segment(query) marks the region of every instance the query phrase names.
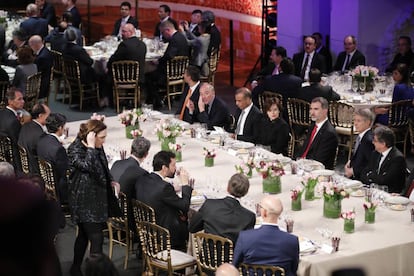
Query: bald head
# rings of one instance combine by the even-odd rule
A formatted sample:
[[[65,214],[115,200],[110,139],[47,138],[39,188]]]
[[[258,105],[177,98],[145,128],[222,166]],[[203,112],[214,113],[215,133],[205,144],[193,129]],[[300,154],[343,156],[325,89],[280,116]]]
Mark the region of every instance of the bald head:
[[[30,37],[29,41],[29,45],[34,52],[36,52],[41,49],[43,45],[43,41],[41,37],[38,35],[34,35]]]
[[[132,24],[128,23],[123,26],[121,32],[123,41],[130,38],[134,36],[135,36],[135,28]]]
[[[223,264],[219,266],[215,274],[217,276],[238,276],[240,275],[238,270],[232,265],[228,263],[223,263]]]
[[[277,196],[268,195],[263,198],[260,205],[261,205],[262,209],[261,210],[264,221],[268,222],[277,223],[277,221],[283,210],[283,206],[279,198],[275,197]]]

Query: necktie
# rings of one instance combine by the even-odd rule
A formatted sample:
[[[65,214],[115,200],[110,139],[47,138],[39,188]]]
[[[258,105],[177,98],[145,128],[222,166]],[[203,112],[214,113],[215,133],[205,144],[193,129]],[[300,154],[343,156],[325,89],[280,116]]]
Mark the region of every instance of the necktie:
[[[317,125],[315,124],[310,136],[309,142],[306,148],[301,157],[302,158],[306,158],[307,155],[313,141],[317,130]]]
[[[348,70],[349,68],[350,58],[350,54],[347,54],[347,56],[343,66],[342,71]]]
[[[192,94],[192,90],[193,89],[189,88],[188,92],[182,107],[180,114],[180,120],[183,120],[183,116],[184,116],[185,109]]]
[[[357,135],[357,137],[354,147],[353,151],[353,155],[355,155],[355,153],[356,153],[361,141],[361,139],[359,135]]]
[[[209,104],[206,104],[205,106],[205,110],[209,115],[210,111],[210,107]]]
[[[237,135],[241,134],[239,133],[241,130],[241,125],[244,114],[244,110],[243,110],[240,115],[239,118],[235,132],[236,136]]]
[[[304,64],[301,71],[301,78],[304,79],[307,66],[308,66],[309,60],[309,54],[307,54],[306,57]]]
[[[381,173],[380,172],[381,166],[383,162],[382,163],[383,159],[382,161],[383,157],[383,154],[380,153],[379,156],[379,162],[378,163],[377,174]]]

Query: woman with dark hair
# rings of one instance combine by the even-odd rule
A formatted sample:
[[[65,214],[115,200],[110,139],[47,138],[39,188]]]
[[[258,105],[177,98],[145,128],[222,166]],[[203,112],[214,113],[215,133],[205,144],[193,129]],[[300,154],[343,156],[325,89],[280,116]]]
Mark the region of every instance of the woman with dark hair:
[[[103,236],[102,231],[108,218],[122,215],[118,203],[112,188],[114,187],[116,193],[119,192],[119,183],[113,182],[108,168],[108,164],[103,147],[107,133],[106,126],[101,120],[90,120],[85,123],[81,124],[79,132],[74,142],[69,146],[68,151],[70,175],[69,178],[69,203],[72,214],[72,219],[77,225],[79,230],[74,247],[74,259],[70,271],[71,275],[82,275],[80,267],[89,241],[90,243],[90,254],[102,254]]]
[[[263,116],[259,123],[257,128],[255,128],[255,139],[256,143],[269,147],[273,153],[282,154],[287,157],[288,153],[288,144],[290,135],[289,132],[289,126],[286,122],[281,116],[283,110],[283,106],[278,98],[267,98],[264,105],[267,116]]]
[[[15,75],[12,84],[15,87],[25,95],[27,78],[32,75],[38,72],[37,65],[33,63],[35,58],[32,50],[29,46],[25,46],[17,49],[17,56],[19,65],[16,68]]]

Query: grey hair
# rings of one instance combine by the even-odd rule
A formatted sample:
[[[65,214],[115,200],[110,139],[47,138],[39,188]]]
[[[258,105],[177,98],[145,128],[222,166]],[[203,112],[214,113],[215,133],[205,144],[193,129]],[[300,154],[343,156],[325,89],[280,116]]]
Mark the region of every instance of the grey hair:
[[[67,41],[71,42],[76,41],[78,37],[77,36],[76,30],[72,27],[68,27],[64,32],[64,36]]]
[[[370,109],[366,108],[362,109],[359,109],[355,110],[354,114],[360,116],[366,120],[368,120],[372,126],[373,122],[374,124],[375,119],[375,115]]]
[[[7,177],[14,177],[15,175],[14,167],[9,163],[7,162],[0,162],[0,176]]]
[[[150,148],[151,144],[149,140],[143,137],[138,137],[134,139],[131,146],[131,154],[138,158],[142,158],[146,156],[147,155]]]

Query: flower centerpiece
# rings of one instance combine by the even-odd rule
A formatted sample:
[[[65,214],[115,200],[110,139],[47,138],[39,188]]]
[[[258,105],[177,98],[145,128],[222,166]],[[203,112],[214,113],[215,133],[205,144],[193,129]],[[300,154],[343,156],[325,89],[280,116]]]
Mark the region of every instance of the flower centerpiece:
[[[366,201],[363,205],[365,212],[365,222],[370,224],[375,222],[375,211],[378,204],[378,202],[373,201],[375,202]]]
[[[118,114],[118,118],[120,119],[121,123],[125,125],[125,127],[126,137],[129,139],[133,139],[134,137],[132,133],[133,130],[139,130],[139,119],[141,115],[142,117],[142,113],[141,109],[133,109],[131,110],[124,110],[122,113]]]
[[[8,15],[8,12],[4,10],[0,10],[0,24],[4,24],[6,23],[6,19]]]
[[[341,213],[341,202],[343,198],[345,198],[349,197],[349,195],[342,187],[337,185],[337,184],[330,182],[326,182],[322,183],[324,202],[323,213],[324,217],[331,218],[339,218],[339,217]]]
[[[355,210],[348,210],[350,211],[343,212],[342,211],[341,216],[344,220],[344,231],[347,233],[353,233],[355,229]]]
[[[236,170],[237,172],[245,175],[249,178],[251,178],[253,173],[253,168],[255,168],[254,159],[251,157],[249,157],[247,161],[248,162],[244,162],[244,161],[239,165],[235,165]]]
[[[96,113],[93,113],[90,118],[92,120],[98,120],[103,122],[105,119],[106,118],[105,115],[101,115]]]
[[[364,92],[373,91],[374,85],[374,79],[378,74],[379,71],[378,68],[370,66],[358,65],[358,66],[354,68],[351,72],[352,77],[352,81],[358,83],[358,90],[362,92]]]
[[[292,211],[299,211],[302,209],[301,204],[301,199],[303,191],[303,186],[298,186],[291,190],[291,199],[292,199],[291,203],[291,207]]]
[[[203,146],[204,153],[203,153],[205,157],[205,166],[208,167],[213,167],[214,165],[214,159],[216,156],[215,150],[213,149],[211,150],[204,147]]]
[[[182,151],[184,144],[169,143],[169,150],[174,153],[175,153],[176,158],[176,162],[181,162],[182,160]]]
[[[305,200],[310,201],[312,201],[314,198],[315,188],[318,183],[318,177],[316,177],[311,174],[305,174],[301,182],[305,189]]]
[[[263,188],[262,188],[264,193],[269,193],[276,194],[281,192],[281,181],[280,177],[285,174],[283,167],[280,161],[265,161],[261,160],[256,166],[256,170],[262,175],[262,184]]]
[[[161,143],[161,150],[169,151],[170,150],[169,145],[170,143],[175,144],[176,140],[176,138],[180,135],[182,131],[182,127],[177,123],[172,122],[170,119],[162,119],[164,120],[160,120],[155,129],[158,139]]]

